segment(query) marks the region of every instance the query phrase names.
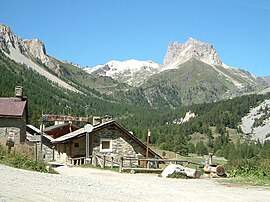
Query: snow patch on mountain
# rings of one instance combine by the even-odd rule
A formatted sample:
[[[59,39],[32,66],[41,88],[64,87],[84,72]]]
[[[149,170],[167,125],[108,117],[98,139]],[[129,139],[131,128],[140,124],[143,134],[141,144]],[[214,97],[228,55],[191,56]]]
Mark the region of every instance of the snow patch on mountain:
[[[150,76],[156,73],[159,68],[160,70],[160,64],[154,62],[149,60],[150,61],[143,61],[132,59],[131,60],[127,60],[122,62],[120,61],[113,60],[103,65],[98,65],[92,68],[83,68],[87,73],[92,74],[97,74],[99,75],[111,77],[119,81],[132,85],[137,86],[141,84]]]

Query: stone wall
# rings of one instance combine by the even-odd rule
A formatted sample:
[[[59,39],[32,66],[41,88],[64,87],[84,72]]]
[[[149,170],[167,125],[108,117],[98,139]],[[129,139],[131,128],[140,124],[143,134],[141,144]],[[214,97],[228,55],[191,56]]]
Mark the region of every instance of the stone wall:
[[[4,119],[2,118],[0,122],[0,137],[3,141],[7,141],[10,133],[14,133],[14,140],[15,144],[21,142],[21,138],[20,136],[21,132],[20,123],[20,119]]]
[[[120,163],[120,158],[124,156],[127,157],[140,157],[145,156],[145,149],[143,148],[137,143],[132,139],[122,132],[123,131],[112,129],[104,129],[94,134],[93,141],[93,151],[92,156],[94,157],[97,155],[101,157],[105,156],[106,160],[106,165],[110,165],[111,158],[113,158],[114,162]],[[100,140],[102,139],[107,139],[112,141],[112,151],[106,152],[101,151],[100,144]],[[93,164],[96,164],[96,160],[97,159],[93,158]]]
[[[25,142],[26,138],[26,114],[25,111],[22,118],[0,118],[0,139],[3,139],[1,140],[5,141],[8,139],[9,133],[13,132],[15,136],[14,135],[14,140],[15,144],[22,143],[20,142]]]
[[[55,151],[54,146],[48,139],[44,138],[43,139],[42,143],[43,143],[42,147],[43,153],[43,160],[47,162],[54,160],[55,156]]]

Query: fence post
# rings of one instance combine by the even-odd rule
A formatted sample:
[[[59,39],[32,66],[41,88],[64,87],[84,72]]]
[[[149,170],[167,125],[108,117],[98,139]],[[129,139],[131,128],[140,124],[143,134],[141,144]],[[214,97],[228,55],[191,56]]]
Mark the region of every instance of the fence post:
[[[123,164],[123,157],[120,157],[120,161],[119,170],[120,174],[122,172]]]
[[[106,162],[106,156],[104,154],[103,159],[103,168],[105,168]]]
[[[113,157],[111,157],[111,168],[113,168]]]
[[[95,156],[95,166],[98,167],[98,158],[99,157]]]
[[[147,165],[147,169],[149,169],[150,165],[150,163],[149,159],[146,161]]]

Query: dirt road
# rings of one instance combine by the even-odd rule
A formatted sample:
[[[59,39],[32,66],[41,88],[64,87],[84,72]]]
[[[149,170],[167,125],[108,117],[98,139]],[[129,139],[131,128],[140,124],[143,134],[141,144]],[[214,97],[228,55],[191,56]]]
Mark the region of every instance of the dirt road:
[[[22,170],[0,165],[0,202],[5,201],[126,201],[130,202],[135,201],[165,201],[169,202],[178,201],[233,201],[233,202],[240,201],[269,201],[270,197],[270,190],[265,188],[243,187],[231,187],[219,184],[216,180],[210,179],[198,179],[194,180],[172,179],[161,178],[156,175],[148,174],[125,174],[109,171],[86,168],[78,168],[60,167],[57,169],[60,174],[48,174]]]

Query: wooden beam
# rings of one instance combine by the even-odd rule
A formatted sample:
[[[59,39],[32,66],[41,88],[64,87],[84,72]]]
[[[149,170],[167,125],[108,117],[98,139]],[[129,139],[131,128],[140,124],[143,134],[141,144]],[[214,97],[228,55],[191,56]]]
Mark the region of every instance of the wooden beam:
[[[127,168],[122,168],[122,171],[132,171],[130,170],[139,171],[154,172],[161,172],[164,170],[162,169],[147,168],[137,168],[125,167]]]

